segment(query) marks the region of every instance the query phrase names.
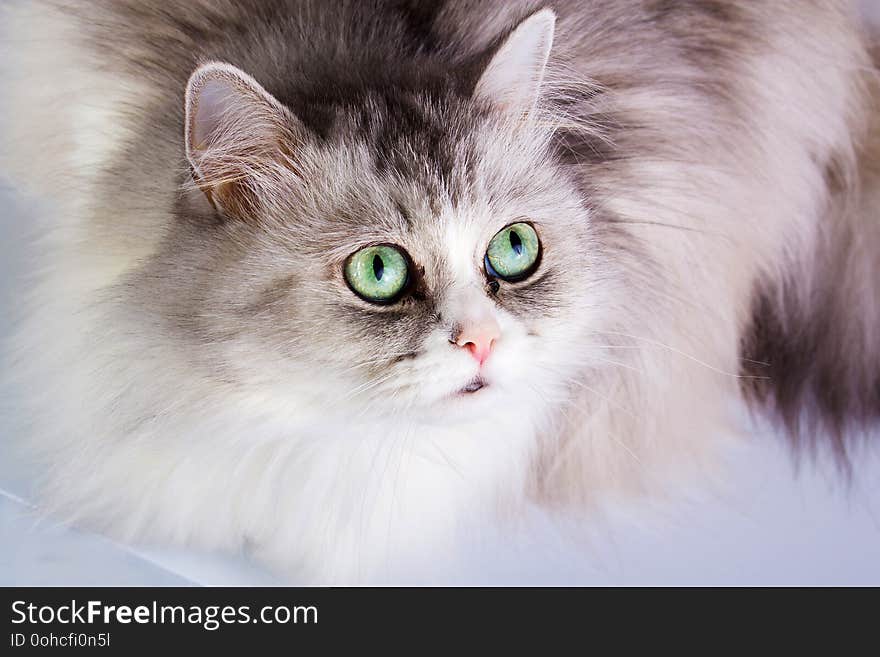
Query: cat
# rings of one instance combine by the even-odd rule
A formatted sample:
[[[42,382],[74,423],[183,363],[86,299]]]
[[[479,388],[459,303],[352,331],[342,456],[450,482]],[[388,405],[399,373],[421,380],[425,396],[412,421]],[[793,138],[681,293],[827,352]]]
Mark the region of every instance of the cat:
[[[869,37],[854,3],[841,1],[614,0],[509,2],[40,0],[4,7],[3,168],[21,189],[50,199],[18,328],[7,347],[6,376],[29,426],[21,441],[42,466],[44,508],[68,520],[121,538],[246,552],[294,580],[321,582],[373,581],[408,559],[453,550],[465,527],[514,518],[526,504],[586,514],[601,501],[647,494],[681,472],[711,471],[727,435],[736,435],[734,399],[784,423],[796,444],[810,450],[826,435],[842,457],[880,412],[880,129],[878,84]]]

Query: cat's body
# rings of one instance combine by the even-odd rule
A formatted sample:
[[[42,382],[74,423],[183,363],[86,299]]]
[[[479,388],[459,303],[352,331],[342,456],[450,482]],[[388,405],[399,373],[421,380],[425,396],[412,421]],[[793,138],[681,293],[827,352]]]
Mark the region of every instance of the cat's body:
[[[741,388],[773,401],[792,423],[813,413],[845,432],[880,412],[880,225],[878,221],[876,77],[854,8],[845,2],[622,1],[484,3],[118,2],[26,3],[8,14],[5,168],[55,201],[25,319],[12,344],[10,369],[31,426],[27,440],[47,465],[46,498],[59,513],[118,535],[251,551],[287,571],[321,580],[374,577],[408,555],[451,549],[466,518],[511,516],[526,499],[586,506],[597,495],[645,487],[671,466],[708,464]],[[396,304],[371,306],[342,281],[345,259],[367,244],[400,244],[412,262],[407,296]],[[510,283],[489,277],[483,255],[492,236],[517,220],[533,223],[544,251],[531,278]],[[458,336],[478,319],[495,332],[489,359],[475,366]],[[486,388],[468,394],[472,379]]]

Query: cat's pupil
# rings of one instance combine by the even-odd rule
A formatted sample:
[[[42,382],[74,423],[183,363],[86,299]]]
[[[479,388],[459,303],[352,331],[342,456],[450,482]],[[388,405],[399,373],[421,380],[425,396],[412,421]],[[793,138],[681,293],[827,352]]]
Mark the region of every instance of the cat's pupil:
[[[511,246],[514,251],[517,255],[521,255],[523,248],[522,241],[520,237],[517,232],[512,230],[509,234],[509,238]]]
[[[384,263],[382,259],[379,255],[375,255],[372,264],[375,277],[377,281],[381,281],[384,273]]]

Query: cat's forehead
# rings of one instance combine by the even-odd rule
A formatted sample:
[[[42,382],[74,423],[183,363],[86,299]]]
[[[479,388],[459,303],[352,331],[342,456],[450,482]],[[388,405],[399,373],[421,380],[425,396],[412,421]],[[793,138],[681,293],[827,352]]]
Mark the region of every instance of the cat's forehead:
[[[304,188],[291,195],[290,202],[306,201],[294,209],[295,221],[306,219],[311,226],[306,237],[322,255],[340,261],[357,249],[370,244],[391,243],[404,247],[418,263],[461,269],[451,261],[460,256],[471,262],[480,258],[489,239],[504,226],[515,221],[534,219],[533,210],[548,208],[547,188],[559,188],[553,181],[544,136],[499,123],[464,100],[439,100],[412,94],[391,99],[363,98],[364,105],[337,109],[336,127],[327,128],[314,143],[309,159],[315,164]]]
[[[363,192],[346,195],[346,202],[340,202],[322,216],[317,229],[310,233],[319,254],[333,260],[342,260],[356,250],[369,245],[387,243],[402,247],[416,263],[438,273],[442,270],[448,274],[473,269],[473,262],[480,259],[489,239],[507,223],[519,216],[514,205],[507,207],[476,197],[458,197],[435,189],[427,189],[417,182],[403,179],[382,180],[360,180],[354,188]]]
[[[428,188],[442,187],[448,191],[453,190],[463,167],[476,156],[476,138],[481,128],[479,118],[465,100],[449,95],[439,96],[412,93],[399,95],[371,94],[358,98],[354,103],[338,109],[334,126],[326,132],[326,144],[330,148],[361,144],[369,155],[369,170],[380,178],[399,178],[416,181]]]
[[[517,221],[535,219],[534,214],[545,209],[534,195],[513,184],[503,184],[499,190],[491,190],[489,180],[477,185],[472,179],[454,187],[457,181],[435,177],[411,177],[375,171],[363,172],[350,182],[350,186],[322,213],[318,235],[323,240],[335,242],[334,249],[346,254],[353,249],[376,243],[393,243],[404,247],[412,256],[424,261],[439,257],[450,263],[458,256],[470,258],[484,250],[489,239],[507,224]],[[480,176],[479,170],[474,170],[471,175]]]
[[[332,114],[333,119],[325,121],[318,133],[327,149],[362,147],[369,156],[369,171],[381,178],[394,177],[416,181],[428,189],[438,187],[452,195],[469,191],[475,186],[489,187],[495,179],[526,174],[538,154],[541,160],[548,140],[545,131],[524,129],[491,111],[485,104],[451,91],[437,93],[409,92],[364,94],[332,109],[323,108],[322,115]]]

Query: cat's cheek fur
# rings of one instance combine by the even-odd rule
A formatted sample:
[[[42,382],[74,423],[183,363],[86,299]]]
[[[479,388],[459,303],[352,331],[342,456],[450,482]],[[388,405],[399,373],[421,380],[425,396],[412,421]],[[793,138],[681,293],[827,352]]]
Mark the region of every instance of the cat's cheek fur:
[[[110,313],[103,318],[122,331],[109,330],[94,341],[62,344],[30,355],[30,375],[53,372],[59,362],[68,363],[63,382],[76,390],[65,394],[55,387],[42,390],[42,394],[65,397],[37,421],[48,469],[43,495],[56,515],[119,538],[157,544],[176,543],[257,555],[297,582],[336,583],[393,578],[398,566],[417,555],[456,549],[463,518],[494,517],[500,509],[518,509],[535,446],[534,435],[547,410],[528,396],[507,396],[504,404],[454,422],[440,416],[434,423],[396,418],[393,423],[367,418],[354,422],[257,399],[218,388],[208,380],[180,387],[182,373],[162,365],[163,360],[118,363],[113,352],[125,344],[124,321]],[[124,417],[111,412],[116,388],[96,385],[91,369],[99,368],[108,379],[140,386],[141,410],[130,408]],[[24,403],[22,410],[35,418],[38,407]],[[112,434],[125,436],[120,440],[95,440]],[[88,359],[74,357],[69,351],[89,354]]]

